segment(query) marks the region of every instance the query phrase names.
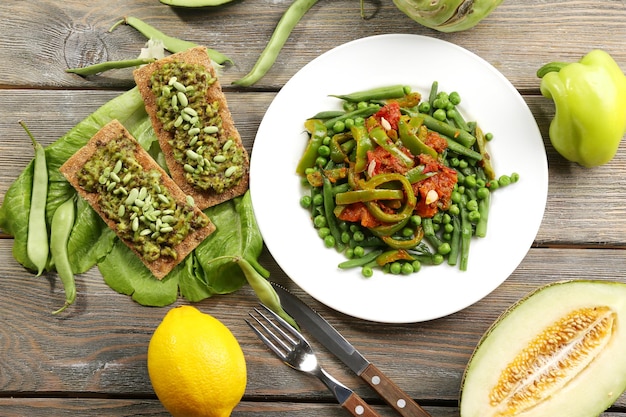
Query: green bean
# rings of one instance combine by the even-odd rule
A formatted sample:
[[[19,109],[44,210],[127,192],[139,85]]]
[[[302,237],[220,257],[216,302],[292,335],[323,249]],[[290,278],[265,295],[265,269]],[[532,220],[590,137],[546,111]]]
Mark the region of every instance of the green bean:
[[[361,117],[366,118],[374,114],[380,110],[380,106],[376,105],[372,105],[367,107],[357,109],[343,114],[331,119],[324,121],[325,126],[329,129],[332,129],[337,122],[342,122],[348,119],[353,118]]]
[[[457,263],[459,255],[461,230],[460,221],[459,216],[453,216],[452,221],[453,227],[452,234],[450,242],[451,251],[448,255],[448,264],[454,267]]]
[[[35,151],[31,197],[30,205],[27,240],[27,256],[37,269],[37,276],[40,276],[44,270],[48,261],[49,251],[48,234],[46,220],[46,206],[48,187],[48,175],[45,151],[42,145],[38,143],[27,127],[25,123],[21,121],[19,122],[30,138],[33,144]]]
[[[490,204],[490,193],[488,193],[483,198],[479,200],[478,205],[478,212],[480,213],[480,217],[476,225],[475,235],[479,237],[485,237],[487,233],[487,229],[488,219]]]
[[[361,267],[368,264],[376,259],[379,255],[383,253],[383,250],[377,249],[378,250],[373,250],[361,257],[357,258],[350,259],[339,264],[338,267],[341,269],[348,269],[357,267]]]
[[[341,239],[341,232],[338,226],[334,212],[335,204],[333,193],[333,185],[327,177],[324,177],[322,190],[324,201],[324,213],[327,219],[328,226],[335,240],[337,251],[338,249],[341,253],[345,247]]]
[[[461,218],[460,223],[461,233],[459,269],[462,271],[466,271],[468,266],[470,245],[472,234],[472,227],[471,223],[469,219],[469,215],[468,211],[466,207],[466,199],[465,195],[462,195],[462,200],[460,206],[461,213],[460,214]]]
[[[113,69],[119,69],[139,66],[141,65],[148,64],[155,61],[155,59],[150,59],[138,58],[136,59],[114,61],[108,61],[84,67],[76,68],[70,68],[65,70],[66,72],[84,76],[94,75]]]
[[[330,110],[328,111],[322,111],[309,118],[310,119],[319,119],[323,120],[328,119],[339,117],[344,115],[347,112],[340,110]]]
[[[460,155],[462,155],[472,159],[478,160],[482,160],[482,155],[478,152],[455,141],[444,135],[443,137],[446,139],[448,145],[448,149]]]
[[[385,86],[351,93],[344,95],[329,95],[332,97],[338,98],[346,101],[355,103],[376,100],[382,100],[403,97],[411,91],[410,86],[400,85],[393,85],[391,86]]]
[[[65,295],[65,304],[59,309],[52,313],[57,314],[63,311],[75,301],[76,295],[76,291],[74,275],[70,264],[67,245],[75,219],[75,208],[74,197],[70,197],[56,209],[51,222],[50,249],[55,267],[64,287]]]
[[[233,82],[233,84],[241,86],[248,86],[252,85],[261,79],[269,70],[273,65],[280,51],[284,45],[295,26],[306,13],[318,0],[294,0],[283,15],[279,21],[265,48],[254,65],[250,72],[243,77]]]
[[[430,129],[446,136],[466,147],[471,147],[476,142],[476,138],[467,131],[455,127],[444,122],[440,121],[429,115],[425,114],[421,114],[425,124]]]
[[[438,84],[437,80],[432,82],[428,100],[429,106],[429,114],[432,114],[432,110],[433,112],[435,108],[434,106],[434,102],[437,97],[438,93]]]
[[[482,168],[488,180],[494,179],[496,175],[492,164],[491,163],[490,156],[487,151],[486,146],[486,139],[480,127],[476,126],[475,130],[475,134],[477,141],[476,143],[478,148],[481,155],[481,162]]]
[[[158,39],[163,42],[165,49],[173,53],[181,52],[192,48],[198,46],[197,44],[169,36],[143,21],[134,17],[125,17],[125,18],[115,23],[109,30],[109,32],[113,31],[118,25],[123,24],[133,27],[148,39]],[[218,64],[233,63],[231,59],[225,55],[213,49],[207,48],[207,52],[210,58]]]
[[[245,276],[248,283],[254,291],[259,301],[277,314],[295,328],[299,329],[297,324],[294,319],[285,312],[281,304],[280,299],[271,283],[256,270],[252,265],[252,264],[242,257],[233,257],[233,259],[240,267]]]

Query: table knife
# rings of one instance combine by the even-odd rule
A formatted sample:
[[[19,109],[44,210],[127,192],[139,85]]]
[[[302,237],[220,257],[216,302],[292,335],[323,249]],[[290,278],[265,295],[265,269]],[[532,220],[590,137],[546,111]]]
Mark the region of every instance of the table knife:
[[[348,342],[333,326],[296,296],[280,285],[272,282],[284,310],[301,326],[367,383],[403,417],[430,417],[429,413],[422,408],[409,396],[378,369],[375,365],[371,363]]]

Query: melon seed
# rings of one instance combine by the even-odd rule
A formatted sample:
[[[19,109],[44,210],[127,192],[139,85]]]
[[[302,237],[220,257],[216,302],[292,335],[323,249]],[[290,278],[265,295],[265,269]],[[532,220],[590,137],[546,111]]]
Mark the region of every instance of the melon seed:
[[[589,307],[573,311],[548,327],[536,337],[520,352],[500,375],[497,385],[492,388],[490,395],[491,405],[498,408],[500,416],[515,415],[533,407],[547,399],[573,379],[593,361],[609,343],[616,324],[616,313],[608,307]]]

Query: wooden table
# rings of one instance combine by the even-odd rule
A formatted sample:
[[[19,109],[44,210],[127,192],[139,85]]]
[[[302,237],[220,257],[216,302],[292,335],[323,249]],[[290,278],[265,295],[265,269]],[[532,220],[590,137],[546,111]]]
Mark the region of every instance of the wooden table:
[[[236,65],[225,67],[221,79],[235,119],[248,149],[266,109],[283,84],[311,59],[347,41],[375,34],[414,33],[450,41],[481,56],[505,75],[523,96],[540,126],[549,159],[549,193],[544,219],[537,236],[525,259],[502,285],[479,302],[453,315],[428,322],[398,325],[371,323],[336,313],[297,289],[280,271],[267,252],[262,259],[275,280],[286,284],[330,321],[372,361],[436,417],[459,415],[458,398],[462,374],[470,355],[484,331],[511,304],[540,285],[570,277],[622,281],[626,276],[626,202],[622,188],[626,171],[626,150],[623,143],[613,162],[599,168],[585,169],[564,160],[552,149],[547,132],[554,110],[553,103],[541,96],[535,72],[544,63],[556,60],[574,61],[593,48],[604,48],[626,69],[626,3],[614,0],[604,2],[551,0],[506,1],[475,29],[446,35],[418,25],[394,7],[391,1],[365,1],[366,19],[361,19],[357,0],[319,1],[296,27],[271,71],[252,88],[236,88],[230,84],[252,67],[290,1],[241,0],[219,8],[200,10],[175,10],[154,0],[112,0],[101,2],[78,0],[3,0],[0,9],[0,197],[34,156],[28,141],[17,120],[24,120],[41,143],[50,144],[97,108],[133,86],[130,70],[118,70],[85,79],[64,72],[65,68],[134,57],[145,41],[135,30],[123,26],[108,34],[110,26],[125,15],[139,17],[173,36],[204,44],[230,55]],[[12,259],[12,238],[4,233],[0,242],[0,414],[4,416],[167,416],[151,388],[146,366],[146,352],[150,336],[168,309],[143,307],[108,288],[95,268],[77,277],[78,299],[65,315],[53,316],[49,313],[63,301],[63,291],[54,274],[36,278]],[[210,298],[195,306],[223,321],[239,339],[247,359],[249,378],[246,393],[233,416],[347,416],[320,382],[284,367],[256,338],[242,320],[257,299],[247,286],[234,294]],[[320,359],[326,368],[386,415],[396,415],[366,385],[317,343]],[[622,416],[626,398],[622,397],[604,416]]]

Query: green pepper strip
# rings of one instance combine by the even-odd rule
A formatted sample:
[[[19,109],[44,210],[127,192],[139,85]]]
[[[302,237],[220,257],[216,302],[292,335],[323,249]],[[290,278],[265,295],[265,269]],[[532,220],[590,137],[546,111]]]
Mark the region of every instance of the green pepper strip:
[[[495,171],[491,162],[490,156],[487,151],[486,146],[486,140],[482,130],[480,127],[476,126],[475,130],[475,134],[477,139],[476,143],[480,154],[482,158],[481,161],[481,165],[485,174],[489,180],[493,180],[496,176]]]
[[[381,126],[377,126],[370,130],[369,135],[377,145],[383,148],[393,156],[402,162],[405,166],[410,168],[414,166],[414,161],[411,157],[406,154],[397,146],[393,143],[385,131]]]
[[[430,172],[424,173],[425,165],[418,165],[405,173],[405,176],[409,181],[412,184],[422,181],[433,176],[437,173],[432,171]]]
[[[424,143],[421,139],[415,132],[418,131],[423,122],[423,118],[417,117],[412,117],[408,122],[402,119],[399,121],[398,128],[400,139],[405,147],[409,149],[413,155],[417,156],[421,154],[426,154],[432,156],[433,158],[437,158],[438,154],[436,150]]]
[[[332,136],[329,146],[330,148],[330,157],[333,162],[338,163],[342,163],[347,161],[348,157],[341,145],[346,142],[352,139],[352,135],[347,132],[342,133],[338,134]]]
[[[385,224],[368,229],[377,237],[381,239],[386,236],[390,236],[399,231],[406,226],[410,219],[410,216],[398,222],[389,224]]]
[[[387,251],[381,254],[376,258],[376,262],[379,266],[383,266],[390,263],[400,260],[406,260],[411,261],[415,258],[403,249],[395,249],[393,250]]]
[[[345,205],[360,202],[383,200],[401,200],[404,196],[403,190],[383,189],[364,189],[360,190],[355,190],[337,194],[335,200],[337,205]]]
[[[363,189],[373,189],[385,183],[398,181],[402,185],[405,195],[405,200],[403,208],[398,212],[394,214],[384,212],[375,202],[371,201],[364,202],[373,216],[382,222],[387,223],[395,223],[409,217],[414,210],[417,200],[413,191],[411,184],[405,176],[397,173],[387,173],[378,175],[367,181],[363,185]]]
[[[322,145],[327,133],[326,125],[319,120],[313,119],[305,121],[305,127],[311,136],[304,152],[296,168],[296,173],[302,176],[305,175],[305,171],[309,168],[313,167],[318,156],[318,148]]]
[[[354,172],[359,173],[363,172],[367,168],[368,160],[367,156],[367,152],[373,149],[373,144],[364,125],[354,125],[350,128],[353,137],[356,142],[356,151],[354,167]]]
[[[418,227],[414,232],[412,239],[396,239],[390,236],[381,236],[382,240],[390,247],[396,249],[411,249],[418,245],[422,240],[424,236],[423,227]]]

